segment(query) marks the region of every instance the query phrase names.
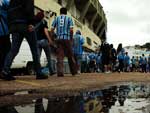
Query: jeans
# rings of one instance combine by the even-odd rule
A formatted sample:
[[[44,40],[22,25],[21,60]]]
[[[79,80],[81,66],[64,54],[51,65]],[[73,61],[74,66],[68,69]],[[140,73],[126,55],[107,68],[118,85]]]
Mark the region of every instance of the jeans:
[[[41,56],[42,48],[44,50],[48,63],[49,72],[52,73],[54,72],[54,69],[52,68],[51,61],[51,51],[50,47],[48,43],[48,40],[46,39],[41,39],[43,40],[39,40],[37,41],[38,47],[39,56]]]
[[[1,37],[0,38],[0,71],[1,73],[3,66],[4,68],[4,61],[8,52],[9,52],[11,45],[9,35]]]
[[[33,60],[35,68],[36,74],[39,75],[41,74],[41,68],[39,56],[37,46],[37,40],[34,32],[31,33],[27,32],[25,33],[12,33],[12,43],[11,48],[5,60],[4,67],[4,69],[3,70],[8,73],[10,72],[10,68],[12,64],[13,60],[16,56],[18,53],[22,42],[24,38],[25,37],[30,47],[30,48],[32,55]]]

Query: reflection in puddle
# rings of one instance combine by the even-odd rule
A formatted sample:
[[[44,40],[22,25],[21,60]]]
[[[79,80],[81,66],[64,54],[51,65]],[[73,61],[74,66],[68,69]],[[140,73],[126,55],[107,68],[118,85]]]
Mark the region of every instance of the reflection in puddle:
[[[24,102],[22,105],[18,106],[8,106],[0,107],[0,113],[150,113],[150,85],[148,84],[145,85],[141,84],[134,84],[132,83],[128,85],[114,86],[110,87],[106,89],[103,89],[99,91],[89,92],[82,93],[80,96],[75,97],[57,98],[53,99],[45,98],[35,100],[34,99],[32,104],[28,105],[24,105]]]

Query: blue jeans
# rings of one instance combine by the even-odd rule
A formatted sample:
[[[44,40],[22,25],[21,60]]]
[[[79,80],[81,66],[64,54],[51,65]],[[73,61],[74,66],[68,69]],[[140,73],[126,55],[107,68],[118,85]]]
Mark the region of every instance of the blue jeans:
[[[10,68],[14,59],[18,53],[22,42],[24,38],[25,37],[30,47],[30,48],[32,55],[33,60],[35,68],[36,74],[39,75],[41,74],[41,68],[39,56],[37,46],[37,40],[35,35],[33,31],[32,33],[27,32],[25,33],[12,33],[12,43],[11,48],[5,60],[4,66],[3,70],[8,73],[10,72]]]
[[[51,50],[47,39],[41,39],[43,40],[39,40],[37,41],[38,45],[38,48],[39,56],[41,56],[42,48],[44,50],[48,63],[49,72],[52,73],[54,72],[54,69],[52,68],[51,61]]]

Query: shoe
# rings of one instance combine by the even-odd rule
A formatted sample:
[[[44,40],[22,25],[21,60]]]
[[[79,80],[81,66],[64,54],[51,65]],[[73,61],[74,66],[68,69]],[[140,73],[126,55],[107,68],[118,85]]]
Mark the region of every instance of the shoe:
[[[44,75],[40,76],[42,75],[38,76],[40,75],[36,76],[37,81],[38,80],[42,79],[40,80],[44,79],[48,79],[48,76],[45,75],[43,76]]]
[[[63,74],[59,74],[56,76],[60,77],[64,77],[64,75]]]
[[[52,72],[51,71],[50,76],[54,76],[52,75],[56,74],[56,72]]]
[[[48,76],[43,73],[39,74],[36,76],[36,79],[39,79],[37,80],[42,79],[48,79]]]
[[[16,78],[10,75],[11,74],[4,71],[2,71],[0,78],[1,79],[8,81],[16,80]]]
[[[77,74],[81,74],[80,69],[79,71],[78,69]]]
[[[78,75],[78,73],[72,73],[72,76],[74,76]]]

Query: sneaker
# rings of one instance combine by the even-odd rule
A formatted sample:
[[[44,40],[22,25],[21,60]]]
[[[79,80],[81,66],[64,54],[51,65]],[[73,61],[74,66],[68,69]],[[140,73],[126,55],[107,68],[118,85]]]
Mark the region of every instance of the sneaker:
[[[48,76],[43,73],[39,74],[36,76],[36,79],[48,79]]]
[[[0,78],[1,79],[8,81],[16,80],[16,78],[10,75],[11,74],[4,71],[3,70]]]
[[[79,71],[78,69],[77,74],[81,74],[80,69]]]
[[[110,74],[111,72],[110,71],[106,71],[105,74]]]

